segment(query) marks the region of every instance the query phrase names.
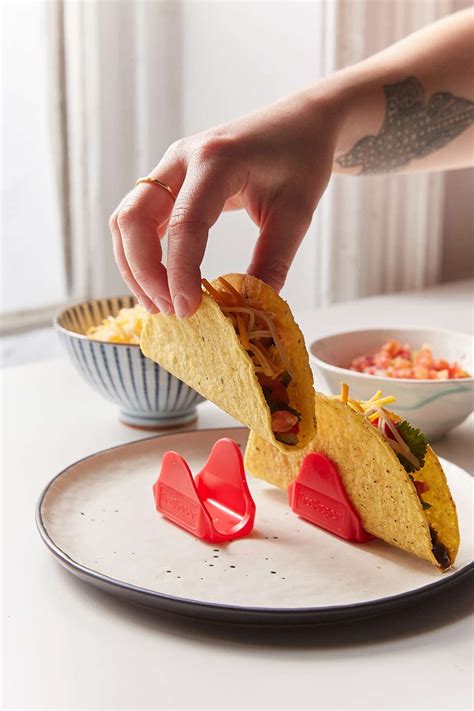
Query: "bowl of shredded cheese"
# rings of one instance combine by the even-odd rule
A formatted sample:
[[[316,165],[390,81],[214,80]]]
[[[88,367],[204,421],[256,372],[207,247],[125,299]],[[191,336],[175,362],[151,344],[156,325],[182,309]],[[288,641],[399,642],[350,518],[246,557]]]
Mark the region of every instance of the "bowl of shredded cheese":
[[[201,395],[142,354],[139,344],[142,325],[147,313],[131,295],[91,300],[71,306],[60,313],[56,319],[55,325],[63,344],[78,372],[96,391],[119,406],[121,420],[126,424],[144,429],[162,429],[185,424],[194,420],[197,415],[196,405],[205,400]]]
[[[417,329],[413,328],[397,329],[380,328],[345,332],[330,335],[313,342],[310,347],[311,361],[319,381],[323,380],[331,394],[339,392],[341,382],[347,383],[355,397],[362,400],[368,399],[375,389],[394,396],[396,400],[395,411],[407,419],[424,433],[430,441],[434,441],[465,420],[473,410],[474,383],[473,372],[473,337],[469,334],[439,329]]]

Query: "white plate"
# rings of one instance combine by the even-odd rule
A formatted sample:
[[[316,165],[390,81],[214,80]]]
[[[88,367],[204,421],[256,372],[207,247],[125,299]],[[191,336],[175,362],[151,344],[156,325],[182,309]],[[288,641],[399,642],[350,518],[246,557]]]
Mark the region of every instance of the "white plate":
[[[219,545],[203,542],[161,517],[155,510],[151,487],[159,473],[162,455],[171,448],[184,456],[194,474],[201,469],[216,439],[229,436],[245,448],[247,430],[234,428],[180,432],[134,442],[97,453],[72,465],[55,477],[45,489],[38,504],[37,521],[43,540],[64,566],[77,575],[97,586],[136,602],[196,617],[246,622],[285,623],[317,622],[377,614],[387,609],[444,589],[467,575],[472,567],[472,480],[468,473],[446,461],[442,462],[458,509],[462,542],[455,569],[443,574],[430,565],[378,540],[361,545],[349,544],[298,518],[288,507],[286,493],[250,476],[249,483],[257,508],[255,527],[250,537]]]

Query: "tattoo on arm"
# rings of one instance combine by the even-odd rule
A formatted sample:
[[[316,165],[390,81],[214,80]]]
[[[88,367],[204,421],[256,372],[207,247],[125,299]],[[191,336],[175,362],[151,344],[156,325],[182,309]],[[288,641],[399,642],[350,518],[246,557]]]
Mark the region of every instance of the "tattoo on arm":
[[[346,168],[361,166],[360,174],[373,174],[393,171],[408,164],[411,160],[424,157],[448,144],[474,122],[474,102],[456,96],[448,92],[433,93],[425,105],[425,93],[421,84],[414,76],[401,82],[383,87],[387,102],[385,120],[380,132],[376,136],[368,135],[359,140],[349,152],[336,159],[340,166]]]

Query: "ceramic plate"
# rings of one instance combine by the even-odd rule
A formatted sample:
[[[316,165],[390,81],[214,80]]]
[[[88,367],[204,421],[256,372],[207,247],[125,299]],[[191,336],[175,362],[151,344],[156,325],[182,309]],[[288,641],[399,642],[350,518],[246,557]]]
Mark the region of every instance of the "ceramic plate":
[[[43,492],[37,507],[37,522],[43,540],[60,562],[73,573],[94,585],[138,603],[194,617],[249,623],[293,624],[347,619],[378,614],[390,608],[442,591],[468,575],[472,558],[472,480],[468,473],[448,462],[443,463],[459,512],[462,544],[454,570],[442,574],[428,564],[377,540],[361,545],[349,544],[298,518],[288,507],[286,493],[250,476],[249,483],[257,508],[255,527],[250,537],[219,545],[203,542],[163,518],[155,511],[152,486],[158,475],[162,455],[171,448],[183,455],[195,474],[202,467],[213,444],[221,437],[231,437],[244,449],[248,430],[236,429],[200,430],[163,435],[105,450],[73,464],[54,478]]]

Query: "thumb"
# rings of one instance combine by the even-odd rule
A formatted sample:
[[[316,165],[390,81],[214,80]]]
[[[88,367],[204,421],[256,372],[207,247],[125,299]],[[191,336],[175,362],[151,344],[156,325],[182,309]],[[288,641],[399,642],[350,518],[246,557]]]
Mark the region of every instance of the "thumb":
[[[287,196],[282,199],[280,197],[272,207],[261,229],[247,273],[257,277],[271,286],[279,293],[284,284],[290,267],[298,249],[311,223],[314,209],[313,203],[303,199],[301,195]]]

